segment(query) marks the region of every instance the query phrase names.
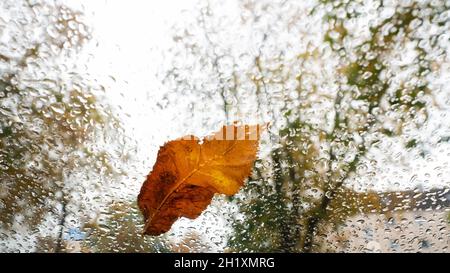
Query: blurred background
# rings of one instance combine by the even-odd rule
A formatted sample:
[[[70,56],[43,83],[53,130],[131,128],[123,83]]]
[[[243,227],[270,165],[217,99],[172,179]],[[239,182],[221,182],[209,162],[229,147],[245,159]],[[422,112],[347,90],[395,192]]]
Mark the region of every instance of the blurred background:
[[[0,252],[450,252],[450,1],[440,0],[407,1],[355,0],[330,1],[252,0],[215,1],[196,0],[146,1],[4,0],[0,2]],[[156,237],[142,236],[143,220],[136,203],[140,187],[154,164],[159,146],[172,139],[189,134],[204,136],[233,121],[272,124],[261,141],[259,154],[251,176],[238,194],[232,197],[216,195],[211,205],[196,220],[180,219],[167,234]]]

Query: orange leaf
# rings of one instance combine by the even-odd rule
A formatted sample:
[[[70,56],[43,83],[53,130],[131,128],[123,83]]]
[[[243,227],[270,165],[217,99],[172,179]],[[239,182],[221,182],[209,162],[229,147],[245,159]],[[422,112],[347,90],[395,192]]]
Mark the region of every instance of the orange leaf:
[[[180,139],[170,141],[160,148],[155,165],[142,186],[138,199],[138,205],[145,218],[144,234],[153,235],[159,235],[168,231],[176,220],[180,217],[195,219],[210,203],[215,193],[230,195],[236,194],[244,182],[245,178],[249,176],[258,150],[258,143],[262,126],[257,125],[249,126],[239,126],[231,125],[224,127],[218,132],[211,136],[205,137],[202,142],[194,136],[186,136]]]

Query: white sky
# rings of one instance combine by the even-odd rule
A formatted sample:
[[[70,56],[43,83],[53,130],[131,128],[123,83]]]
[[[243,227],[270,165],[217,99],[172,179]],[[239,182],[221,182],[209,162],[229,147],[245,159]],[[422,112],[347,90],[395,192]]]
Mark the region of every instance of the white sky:
[[[116,107],[125,128],[138,146],[139,150],[136,156],[141,163],[149,169],[154,161],[158,147],[171,137],[173,138],[181,126],[174,121],[175,115],[168,110],[164,112],[155,105],[167,91],[156,78],[156,73],[162,60],[161,50],[167,47],[171,38],[169,28],[176,20],[181,19],[181,11],[195,4],[194,0],[183,0],[153,1],[137,0],[125,1],[96,0],[83,2],[88,24],[93,28],[93,39],[84,50],[84,54],[78,61],[86,67],[91,77],[96,79],[105,86],[107,91],[106,96]],[[140,185],[135,184],[132,188],[133,192]]]

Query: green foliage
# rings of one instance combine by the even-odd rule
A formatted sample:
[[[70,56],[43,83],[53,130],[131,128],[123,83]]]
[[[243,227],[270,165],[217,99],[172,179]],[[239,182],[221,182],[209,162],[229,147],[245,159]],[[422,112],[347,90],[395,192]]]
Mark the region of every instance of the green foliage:
[[[340,54],[342,65],[338,72],[342,79],[334,101],[334,123],[330,131],[307,122],[301,114],[303,109],[290,109],[286,114],[286,125],[280,132],[280,147],[274,150],[267,162],[255,166],[257,175],[251,178],[238,202],[241,216],[234,221],[233,227],[235,231],[229,242],[230,248],[235,251],[291,252],[320,250],[322,246],[314,244],[314,237],[320,235],[320,224],[333,223],[337,225],[356,213],[380,213],[394,209],[395,205],[408,204],[400,209],[411,210],[417,209],[419,204],[411,200],[413,194],[405,192],[383,196],[374,192],[359,194],[345,188],[344,184],[347,178],[354,174],[370,147],[378,142],[380,136],[395,137],[402,136],[404,126],[409,126],[419,113],[427,117],[427,96],[432,98],[433,94],[428,87],[427,75],[431,70],[430,54],[436,53],[420,47],[422,42],[433,37],[423,38],[415,32],[411,23],[427,19],[420,16],[431,6],[415,2],[406,6],[397,6],[393,15],[370,27],[370,38],[351,47],[349,41],[358,37],[359,33],[352,33],[346,29],[346,20],[364,15],[347,11],[346,16],[336,16],[348,2],[323,1],[322,10],[329,6],[329,13],[324,18],[330,27],[323,41],[328,43],[334,52]],[[408,42],[414,42],[418,53],[413,64],[409,68],[415,70],[410,77],[417,80],[417,84],[409,85],[405,82],[397,86],[391,84],[391,78],[396,76],[388,58]],[[437,18],[447,9],[443,5],[432,8],[430,17]],[[395,116],[397,124],[391,128],[384,128],[384,122],[387,116]],[[418,142],[413,139],[404,144],[406,148],[415,148]],[[383,197],[392,199],[391,205],[387,207],[382,204]],[[366,106],[358,109],[349,106],[354,101]],[[272,167],[272,175],[264,175],[269,163]],[[355,133],[362,137],[362,142],[352,137]],[[320,165],[325,166],[325,174],[317,169]],[[419,127],[426,122],[426,118],[415,124]],[[298,63],[304,62],[305,56],[299,55]],[[384,8],[379,6],[378,13]],[[394,196],[403,196],[401,200]],[[324,151],[321,147],[329,147]]]

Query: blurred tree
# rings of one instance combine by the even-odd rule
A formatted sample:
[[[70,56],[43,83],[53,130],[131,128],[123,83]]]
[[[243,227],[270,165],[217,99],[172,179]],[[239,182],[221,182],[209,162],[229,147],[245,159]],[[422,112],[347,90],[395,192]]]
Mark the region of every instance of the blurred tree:
[[[109,163],[109,152],[90,143],[91,140],[106,139],[111,127],[119,128],[117,121],[111,117],[111,109],[101,103],[98,99],[104,88],[78,72],[73,58],[90,37],[90,31],[83,22],[82,14],[57,1],[2,1],[0,8],[2,14],[0,21],[0,170],[0,230],[13,230],[33,235],[40,234],[39,224],[56,216],[59,225],[57,239],[53,236],[55,251],[61,251],[62,245],[61,240],[69,203],[76,195],[78,183],[71,183],[71,174],[85,166],[89,166],[100,174],[108,175],[116,170]],[[74,199],[71,209],[80,210],[86,204]]]
[[[428,87],[428,75],[432,69],[431,62],[434,57],[436,61],[446,53],[434,40],[445,32],[445,28],[441,28],[435,36],[422,36],[415,26],[419,22],[428,21],[438,25],[444,23],[436,19],[448,9],[444,4],[433,6],[429,3],[414,3],[404,6],[399,4],[391,8],[395,11],[385,20],[381,14],[385,8],[382,4],[375,10],[380,21],[369,27],[369,35],[367,39],[360,41],[361,33],[352,33],[345,27],[349,20],[363,16],[356,7],[356,3],[348,2],[330,1],[318,6],[317,9],[330,10],[325,16],[328,24],[328,29],[325,40],[333,51],[339,54],[341,67],[337,73],[343,76],[333,100],[333,120],[331,128],[321,128],[302,119],[302,109],[289,109],[285,118],[293,121],[288,123],[285,129],[281,130],[281,147],[272,152],[272,161],[274,166],[275,194],[264,194],[271,201],[267,202],[266,198],[244,202],[240,209],[247,216],[242,224],[238,220],[235,224],[236,235],[231,238],[230,245],[238,249],[273,251],[312,251],[314,246],[314,237],[320,234],[319,223],[333,216],[333,221],[340,222],[350,215],[342,208],[344,203],[333,201],[347,191],[344,186],[346,180],[353,175],[358,175],[358,168],[364,168],[367,152],[385,137],[393,137],[401,135],[404,129],[414,127],[419,128],[427,121],[427,101],[433,101],[433,93]],[[406,79],[399,79],[400,85],[393,84],[396,68],[388,59],[410,43],[414,44],[417,55],[414,60],[406,66],[410,72]],[[380,210],[380,199],[377,194],[371,193],[364,199],[357,199],[355,193],[350,193],[344,200],[351,203],[359,201],[358,208],[366,212],[377,213],[387,212],[392,210]],[[280,220],[280,216],[283,220],[277,223],[267,222],[267,232],[272,236],[277,235],[276,239],[260,248],[258,233],[261,225],[267,218]],[[414,147],[416,139],[406,140],[405,149]],[[410,203],[400,207],[405,210],[415,210],[417,206]],[[306,91],[299,82],[299,93],[315,93],[315,89]],[[247,190],[251,192],[253,187],[264,188],[260,183],[251,183]],[[408,192],[393,193],[407,200]],[[248,223],[254,223],[255,229],[248,229]],[[276,207],[280,211],[273,211],[272,207]],[[309,194],[314,190],[318,194]],[[303,55],[298,61],[303,62]],[[393,202],[394,207],[400,203]],[[277,231],[273,232],[275,226]]]
[[[119,252],[131,253],[138,252],[171,252],[171,247],[164,236],[154,237],[145,236],[142,234],[143,226],[136,223],[142,223],[142,217],[139,212],[136,204],[114,202],[109,207],[108,211],[101,215],[102,219],[92,219],[85,223],[82,230],[86,233],[86,238],[82,243],[91,252],[100,252],[104,253]]]
[[[165,83],[178,92],[192,95],[205,106],[205,98],[210,98],[211,103],[220,101],[227,121],[233,116],[239,117],[257,115],[259,121],[272,121],[273,127],[272,134],[278,136],[270,155],[255,163],[255,171],[242,193],[235,198],[240,212],[233,219],[234,234],[229,238],[229,247],[231,251],[308,252],[320,248],[314,241],[314,237],[320,235],[322,223],[326,221],[338,224],[354,213],[380,213],[398,206],[403,210],[417,210],[410,191],[391,193],[402,198],[393,199],[393,205],[386,206],[381,203],[380,193],[368,192],[363,198],[345,182],[369,174],[368,168],[376,162],[370,151],[381,150],[381,143],[390,137],[403,145],[403,150],[412,150],[422,158],[426,153],[421,147],[424,140],[416,137],[422,126],[427,123],[430,109],[439,109],[438,86],[429,83],[448,57],[445,35],[449,28],[447,17],[449,6],[443,1],[410,1],[403,3],[379,1],[360,2],[354,1],[322,1],[312,4],[301,4],[295,1],[248,1],[239,1],[237,17],[228,18],[221,14],[222,4],[212,1],[201,2],[198,13],[186,27],[174,27],[174,64],[170,64],[163,76]],[[346,209],[342,197],[352,206]],[[255,101],[256,109],[245,104]]]

